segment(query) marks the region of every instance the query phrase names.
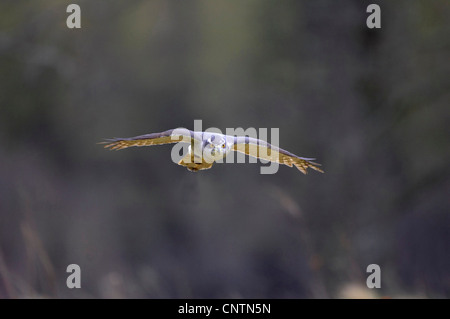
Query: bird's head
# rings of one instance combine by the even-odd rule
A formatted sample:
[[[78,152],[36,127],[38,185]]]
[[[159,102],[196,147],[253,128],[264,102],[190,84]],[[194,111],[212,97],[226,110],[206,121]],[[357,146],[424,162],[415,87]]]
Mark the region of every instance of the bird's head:
[[[204,155],[211,158],[215,160],[222,158],[226,156],[230,150],[230,145],[229,145],[224,137],[215,135],[213,135],[208,139],[206,140],[204,150]]]

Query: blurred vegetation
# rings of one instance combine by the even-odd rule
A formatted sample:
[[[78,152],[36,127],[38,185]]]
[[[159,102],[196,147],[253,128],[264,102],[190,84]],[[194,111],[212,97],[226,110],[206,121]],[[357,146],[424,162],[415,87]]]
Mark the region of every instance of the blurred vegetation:
[[[367,1],[352,0],[168,1],[77,1],[82,11],[82,29],[72,31],[65,26],[69,1],[1,1],[0,6],[0,298],[29,297],[171,298],[226,297],[268,298],[450,297],[449,211],[450,75],[450,7],[447,0],[377,1],[382,7],[382,29],[370,30],[365,26]],[[258,164],[215,165],[214,169],[194,174],[170,161],[170,146],[107,152],[95,143],[107,137],[131,136],[181,127],[193,128],[193,119],[203,119],[203,127],[280,128],[280,146],[302,156],[316,157],[327,173],[303,175],[294,169],[282,166],[276,175],[260,175]],[[374,292],[366,288],[366,266],[373,263],[382,266],[382,288]],[[82,272],[82,289],[69,290],[65,285],[67,264],[80,264]]]

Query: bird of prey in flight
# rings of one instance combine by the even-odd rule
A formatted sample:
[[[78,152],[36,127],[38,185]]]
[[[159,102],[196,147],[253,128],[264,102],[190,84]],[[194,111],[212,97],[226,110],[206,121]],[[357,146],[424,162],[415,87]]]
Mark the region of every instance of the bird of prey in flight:
[[[130,147],[137,146],[148,146],[175,143],[185,143],[189,144],[188,153],[177,163],[192,171],[197,171],[211,168],[214,162],[222,159],[232,151],[236,151],[257,158],[286,165],[290,167],[294,166],[306,175],[308,167],[322,173],[324,172],[319,168],[320,164],[313,162],[314,158],[303,158],[268,143],[262,140],[245,136],[232,136],[209,132],[196,132],[185,129],[174,129],[158,133],[154,133],[127,138],[117,138],[109,139],[101,143],[106,144],[104,147],[111,150],[119,150]]]

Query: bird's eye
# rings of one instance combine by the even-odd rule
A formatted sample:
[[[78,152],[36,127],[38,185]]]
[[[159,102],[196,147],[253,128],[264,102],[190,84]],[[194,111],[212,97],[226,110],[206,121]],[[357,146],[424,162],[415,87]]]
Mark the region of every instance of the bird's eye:
[[[225,148],[225,144],[222,144],[222,148]]]
[[[209,145],[212,149],[214,146],[213,144],[209,144]]]

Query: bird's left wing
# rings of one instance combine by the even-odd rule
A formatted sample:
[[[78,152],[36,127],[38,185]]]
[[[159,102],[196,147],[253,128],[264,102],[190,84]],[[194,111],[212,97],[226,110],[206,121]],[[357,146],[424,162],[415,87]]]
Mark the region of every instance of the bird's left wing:
[[[313,162],[314,158],[303,158],[268,143],[262,140],[253,138],[246,136],[234,136],[234,144],[232,150],[240,152],[256,158],[259,158],[273,162],[277,162],[286,165],[290,167],[294,166],[306,175],[308,167],[323,173],[323,170],[319,169],[320,164]]]
[[[201,140],[201,137],[196,136],[195,132],[185,129],[173,129],[162,132],[143,135],[127,138],[117,138],[109,139],[105,141],[100,143],[106,145],[103,147],[113,150],[119,150],[130,147],[137,146],[148,146],[166,144],[182,142],[189,143],[194,143],[195,140]]]

